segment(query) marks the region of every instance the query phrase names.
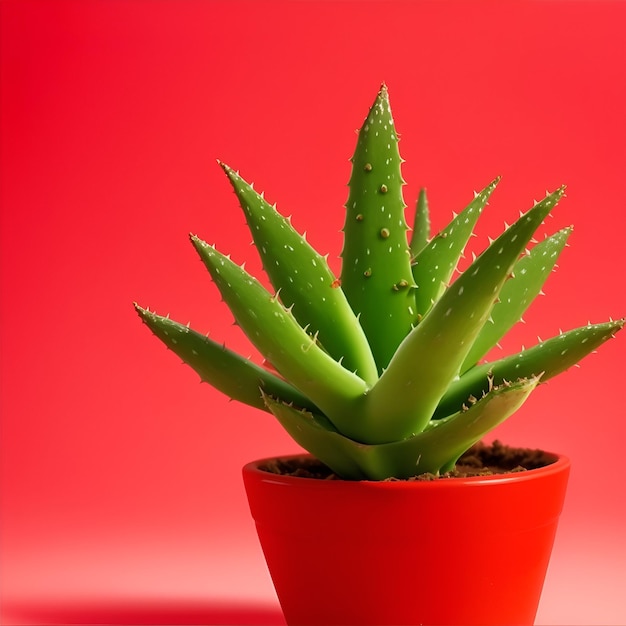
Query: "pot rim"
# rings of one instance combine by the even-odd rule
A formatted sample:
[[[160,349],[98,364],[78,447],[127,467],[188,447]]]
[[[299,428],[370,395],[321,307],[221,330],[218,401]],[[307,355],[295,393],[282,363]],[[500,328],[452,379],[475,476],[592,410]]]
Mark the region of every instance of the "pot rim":
[[[288,486],[305,485],[309,488],[317,488],[328,489],[333,486],[338,489],[351,485],[358,485],[363,488],[408,489],[446,489],[457,488],[465,485],[472,486],[516,483],[544,478],[550,475],[569,470],[572,461],[566,456],[558,453],[542,450],[545,454],[554,458],[553,462],[542,467],[523,471],[482,476],[460,477],[452,477],[435,480],[350,480],[342,479],[326,480],[317,478],[301,477],[277,474],[261,469],[261,465],[277,460],[286,461],[302,458],[311,459],[315,456],[307,453],[301,453],[271,456],[246,463],[242,469],[244,475],[254,476],[261,482]]]

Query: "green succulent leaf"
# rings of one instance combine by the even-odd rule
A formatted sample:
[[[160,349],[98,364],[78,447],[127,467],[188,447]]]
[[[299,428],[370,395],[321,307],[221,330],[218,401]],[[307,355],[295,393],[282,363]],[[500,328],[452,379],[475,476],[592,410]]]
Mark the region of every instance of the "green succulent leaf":
[[[400,346],[384,373],[367,395],[363,427],[368,439],[365,443],[378,443],[406,438],[423,430],[450,385],[458,375],[461,366],[475,339],[490,315],[494,302],[520,254],[545,217],[563,194],[563,189],[558,189],[524,214],[484,251],[446,291],[420,323],[411,332]]]
[[[542,287],[553,269],[572,231],[572,227],[568,227],[547,238],[536,245],[516,263],[511,278],[503,285],[499,298],[492,311],[489,322],[483,326],[461,368],[461,372],[465,372],[487,354],[521,317],[541,291]]]
[[[574,365],[616,334],[624,325],[624,319],[592,325],[592,324],[562,333],[521,352],[496,361],[475,366],[451,384],[434,413],[434,418],[442,418],[457,411],[470,396],[479,397],[493,384],[498,385],[503,381],[542,374],[543,383]]]
[[[280,401],[268,395],[264,395],[267,407],[291,437],[300,445],[319,460],[323,462],[339,476],[345,479],[356,480],[372,479],[368,472],[360,467],[358,456],[354,458],[356,449],[361,445],[342,435],[336,430],[330,421],[320,414],[300,409]]]
[[[286,307],[291,307],[293,315],[301,326],[306,327],[311,334],[317,334],[317,340],[336,361],[340,361],[345,368],[356,373],[371,385],[378,379],[378,372],[366,337],[342,290],[324,258],[292,227],[290,220],[281,215],[237,173],[225,164],[221,164],[233,187],[243,210],[256,247],[262,259],[264,268],[273,286],[280,294],[280,299]]]
[[[321,416],[289,406],[265,396],[268,407],[293,438],[342,478],[360,480],[382,480],[393,477],[402,479],[425,473],[438,474],[452,469],[459,457],[470,447],[519,408],[537,385],[538,379],[533,378],[495,388],[469,408],[434,424],[421,433],[401,441],[378,445],[365,445],[352,440],[335,431]]]
[[[426,246],[430,239],[430,219],[429,206],[426,188],[421,188],[417,199],[412,232],[410,242],[410,246],[411,258],[414,259]]]
[[[415,256],[412,265],[412,271],[416,287],[415,294],[416,310],[419,317],[425,315],[431,307],[441,296],[445,291],[478,219],[500,179],[499,176],[480,192],[476,194],[472,202],[458,215]]]
[[[352,171],[349,183],[350,190],[346,208],[341,285],[353,310],[357,315],[364,330],[380,372],[386,367],[397,347],[408,333],[415,318],[413,291],[414,286],[410,264],[410,253],[407,237],[408,228],[404,215],[405,205],[402,194],[401,158],[398,149],[398,138],[391,112],[387,90],[383,85],[360,131],[352,163]]]
[[[386,463],[382,474],[403,478],[417,474],[430,473],[437,474],[451,470],[460,456],[476,442],[520,408],[538,383],[538,378],[532,378],[494,388],[469,408],[462,410],[438,424],[437,423],[411,438],[381,446],[373,446],[382,466],[383,458]]]
[[[192,242],[240,327],[265,358],[294,386],[305,395],[339,427],[351,419],[353,408],[367,389],[366,383],[355,374],[345,369],[317,345],[316,339],[301,328],[290,311],[283,306],[276,295],[272,295],[251,275],[207,243],[194,236]]]
[[[178,322],[156,314],[135,304],[135,309],[143,321],[162,342],[198,373],[202,381],[208,383],[231,398],[257,408],[268,410],[263,398],[261,390],[286,402],[311,410],[320,411],[309,399],[284,380],[211,339]]]
[[[358,134],[352,164],[346,208],[340,280],[332,273],[324,256],[320,255],[277,209],[230,167],[220,163],[235,191],[273,291],[213,247],[195,236],[190,239],[240,328],[272,367],[267,370],[189,327],[135,305],[140,318],[162,342],[200,375],[201,379],[232,398],[274,414],[292,438],[345,479],[377,480],[448,471],[466,450],[520,407],[537,385],[571,367],[623,328],[624,319],[574,329],[493,362],[478,364],[521,317],[543,287],[572,230],[565,228],[528,250],[527,246],[547,215],[563,195],[564,187],[548,195],[509,226],[453,281],[470,236],[499,179],[492,182],[436,236],[432,237],[426,189],[419,192],[410,239],[406,221],[398,137],[386,88],[383,84]]]

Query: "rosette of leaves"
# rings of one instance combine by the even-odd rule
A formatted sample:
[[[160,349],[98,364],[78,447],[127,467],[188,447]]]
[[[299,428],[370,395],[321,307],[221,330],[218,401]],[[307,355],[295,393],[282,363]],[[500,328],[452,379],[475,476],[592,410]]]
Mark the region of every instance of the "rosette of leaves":
[[[398,140],[386,87],[382,86],[360,130],[353,158],[345,220],[341,276],[335,276],[326,261],[287,220],[232,168],[221,164],[235,192],[272,287],[271,293],[241,266],[195,235],[190,239],[239,326],[272,368],[265,368],[187,326],[136,305],[138,313],[154,334],[198,373],[201,379],[234,399],[273,414],[294,440],[343,478],[376,480],[450,471],[462,453],[517,410],[538,385],[574,365],[621,329],[623,320],[591,324],[560,334],[518,353],[490,362],[480,362],[519,319],[538,294],[573,230],[567,227],[527,249],[536,231],[564,194],[561,187],[524,212],[453,280],[478,219],[499,180],[490,183],[440,232],[431,238],[426,191],[420,191],[412,230],[406,223]]]

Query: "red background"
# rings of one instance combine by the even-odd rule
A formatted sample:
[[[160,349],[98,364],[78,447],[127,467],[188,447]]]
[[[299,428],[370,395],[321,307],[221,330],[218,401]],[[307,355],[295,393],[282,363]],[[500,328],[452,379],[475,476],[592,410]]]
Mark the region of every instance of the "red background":
[[[190,230],[258,269],[241,214],[215,158],[235,166],[285,212],[338,269],[344,201],[355,135],[382,80],[388,84],[401,141],[409,215],[419,186],[427,185],[437,227],[498,173],[504,178],[481,225],[480,245],[548,190],[567,182],[569,195],[548,222],[549,232],[573,223],[576,229],[546,292],[504,345],[511,350],[562,329],[625,315],[626,153],[626,4],[621,2],[187,1],[6,1],[2,2],[1,286],[2,290],[2,576],[4,623],[80,622],[137,623],[273,623],[281,619],[247,510],[239,468],[250,459],[297,450],[271,417],[228,400],[204,384],[145,330],[131,309],[133,299],[248,351],[186,238]],[[561,451],[573,459],[571,486],[538,618],[538,624],[626,624],[623,585],[626,580],[626,508],[623,482],[625,337],[619,337],[564,376],[545,385],[496,434],[507,442]]]

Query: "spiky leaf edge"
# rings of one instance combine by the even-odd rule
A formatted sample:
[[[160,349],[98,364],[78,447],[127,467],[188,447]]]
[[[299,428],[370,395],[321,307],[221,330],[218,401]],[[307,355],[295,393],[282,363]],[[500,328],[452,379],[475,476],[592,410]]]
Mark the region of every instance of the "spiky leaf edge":
[[[261,390],[286,402],[314,411],[320,411],[309,399],[287,382],[223,345],[192,329],[167,317],[159,315],[134,303],[135,310],[154,335],[176,354],[200,376],[201,381],[209,384],[232,399],[268,412],[267,404],[263,401]]]
[[[193,235],[191,240],[236,321],[251,342],[285,379],[313,402],[342,432],[353,433],[356,425],[354,418],[356,408],[367,390],[367,384],[355,374],[345,369],[317,345],[315,336],[311,336],[298,324],[291,311],[283,306],[276,294],[270,294],[257,279],[212,246]]]
[[[529,348],[499,360],[475,366],[452,384],[442,398],[433,415],[433,419],[439,419],[456,412],[469,396],[479,397],[492,384],[500,384],[503,380],[521,377],[530,377],[542,372],[542,383],[573,366],[604,343],[615,336],[624,326],[624,319],[594,325],[590,324],[560,334]]]
[[[378,372],[367,340],[359,322],[324,257],[315,250],[284,216],[235,171],[224,163],[220,163],[235,191],[266,273],[284,305],[290,307],[296,320],[312,334],[318,333],[318,341],[330,355],[347,369],[354,372],[369,384],[373,384],[378,378]]]
[[[440,422],[421,433],[400,441],[376,445],[367,445],[356,442],[342,435],[322,416],[280,402],[264,394],[267,406],[294,440],[334,471],[341,478],[355,480],[383,480],[392,477],[402,479],[425,473],[437,474],[452,469],[460,456],[486,434],[509,417],[520,407],[537,385],[537,377],[495,387],[473,405]]]
[[[380,443],[402,439],[422,431],[432,417],[437,406],[450,385],[459,374],[460,368],[476,337],[486,322],[501,289],[520,255],[536,230],[563,194],[564,187],[547,196],[525,213],[490,245],[449,288],[421,322],[412,330],[398,349],[388,367],[366,396],[362,416],[363,433],[359,439],[367,443]]]

